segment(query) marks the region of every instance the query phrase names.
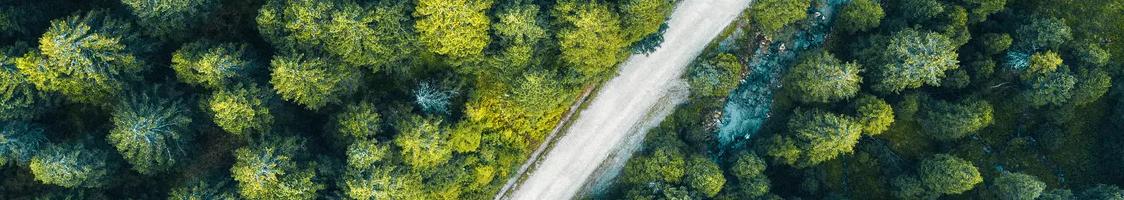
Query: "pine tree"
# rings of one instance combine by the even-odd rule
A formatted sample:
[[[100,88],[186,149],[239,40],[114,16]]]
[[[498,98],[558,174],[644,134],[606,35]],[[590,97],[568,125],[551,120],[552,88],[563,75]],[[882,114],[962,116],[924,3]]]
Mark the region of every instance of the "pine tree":
[[[0,122],[0,167],[3,167],[9,163],[15,164],[17,166],[28,166],[30,161],[45,145],[48,145],[45,137],[43,128],[30,123],[19,121],[7,121],[5,122]]]
[[[804,168],[817,165],[822,162],[833,159],[842,154],[853,152],[853,148],[862,134],[862,125],[847,116],[840,115],[817,109],[810,109],[804,110],[798,109],[788,122],[789,133],[775,138],[768,147],[768,154],[789,165],[799,168]]]
[[[617,63],[623,60],[627,54],[625,48],[628,44],[624,37],[618,14],[614,12],[607,6],[601,3],[581,3],[571,0],[565,0],[555,5],[553,13],[561,27],[556,36],[558,39],[561,51],[561,59],[568,64],[574,66],[574,70],[588,77],[598,77],[603,76],[612,71]]]
[[[191,119],[187,105],[180,100],[161,97],[153,93],[144,92],[128,97],[115,108],[112,119],[114,126],[107,137],[110,144],[114,146],[127,162],[131,164],[133,169],[142,174],[150,175],[168,170],[180,162],[187,153],[190,142],[193,138],[194,134],[190,128]]]
[[[443,124],[441,120],[433,119],[425,119],[418,116],[413,116],[397,124],[401,132],[394,138],[394,143],[400,150],[401,158],[407,165],[416,169],[432,169],[448,161],[452,155],[452,148],[450,147],[448,139],[451,131]]]
[[[139,24],[150,34],[157,37],[172,40],[179,40],[187,37],[194,33],[198,32],[197,28],[205,22],[211,19],[211,13],[215,11],[220,6],[221,2],[214,0],[162,0],[158,1],[146,0],[121,0],[122,4],[128,7],[137,18]]]
[[[419,41],[426,46],[429,52],[454,58],[465,58],[478,57],[483,54],[483,49],[490,43],[489,30],[491,22],[485,12],[492,7],[492,0],[418,0],[413,14],[417,17],[415,27],[419,34]]]
[[[112,98],[119,94],[127,83],[139,79],[139,73],[148,67],[138,55],[147,49],[146,44],[142,41],[128,22],[111,17],[104,11],[91,11],[86,13],[52,21],[49,29],[40,39],[39,52],[32,52],[17,60],[17,66],[38,89],[50,92],[59,92],[74,102],[97,104],[108,104]]]
[[[355,92],[358,88],[361,75],[352,68],[334,64],[326,60],[315,57],[298,54],[293,56],[275,56],[272,62],[272,70],[270,82],[277,93],[286,100],[292,101],[312,110],[316,110],[330,104],[339,103],[342,98]]]
[[[313,0],[271,0],[262,6],[256,19],[259,31],[263,37],[282,53],[295,53],[318,54],[322,52],[349,65],[369,67],[374,72],[410,57],[415,47],[416,37],[408,23],[411,19],[405,10],[404,4],[391,2],[373,3],[365,7],[349,0],[329,0],[325,1]]]
[[[104,150],[92,148],[80,143],[49,145],[32,158],[30,164],[30,168],[35,177],[35,179],[45,184],[50,184],[70,188],[82,187],[87,188],[94,188],[106,186],[111,178],[111,167],[107,160],[109,154]]]
[[[268,138],[263,142],[240,148],[235,151],[235,163],[231,169],[232,176],[238,183],[239,192],[242,197],[249,199],[315,199],[318,191],[326,186],[312,181],[317,173],[310,165],[300,162],[300,154],[304,152],[304,140],[293,137],[278,137],[276,138]]]
[[[784,81],[787,89],[795,96],[797,100],[808,103],[829,103],[834,101],[846,99],[854,97],[859,91],[862,78],[858,73],[863,69],[857,64],[852,62],[846,63],[836,58],[831,54],[825,51],[815,52],[801,58],[789,73],[785,74]]]
[[[247,44],[229,43],[218,43],[207,41],[199,41],[186,44],[172,55],[172,66],[179,80],[185,83],[202,86],[209,89],[217,90],[240,81],[250,80],[254,74],[261,68],[260,64],[256,61]]]
[[[885,93],[897,93],[907,89],[917,88],[925,85],[940,86],[940,82],[946,71],[958,68],[956,49],[948,37],[936,33],[919,31],[911,29],[907,29],[893,34],[888,41],[888,45],[879,58],[883,63],[873,66],[872,73],[874,84],[874,89]]]
[[[28,80],[27,76],[19,71],[16,65],[16,58],[12,56],[19,51],[17,47],[5,50],[0,50],[0,121],[13,120],[27,120],[35,117],[46,111],[46,110],[52,103],[53,95],[40,91]]]
[[[271,111],[270,105],[275,104],[273,94],[265,88],[261,88],[254,84],[238,84],[229,89],[217,91],[207,99],[205,100],[207,111],[214,123],[227,132],[237,135],[246,135],[250,133],[268,133],[274,121],[274,117]]]

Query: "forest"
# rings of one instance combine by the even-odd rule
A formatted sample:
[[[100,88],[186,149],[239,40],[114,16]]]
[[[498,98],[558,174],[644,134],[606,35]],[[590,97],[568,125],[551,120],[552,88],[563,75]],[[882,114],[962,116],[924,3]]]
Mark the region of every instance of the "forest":
[[[595,199],[908,199],[1113,200],[1124,199],[1124,101],[1124,76],[1124,1],[1013,0],[755,0],[736,23],[693,62],[683,77],[691,83],[691,98],[645,137],[643,147],[630,159],[610,188],[591,196]],[[752,115],[762,111],[762,124],[728,138],[714,133],[736,124],[731,116]],[[766,102],[762,109],[738,107],[743,101]],[[776,91],[765,99],[741,94],[758,94]]]
[[[649,52],[660,45],[663,24],[676,2],[667,0],[219,0],[0,0],[0,199],[490,199],[543,139],[582,91],[616,75],[616,65],[633,53]]]

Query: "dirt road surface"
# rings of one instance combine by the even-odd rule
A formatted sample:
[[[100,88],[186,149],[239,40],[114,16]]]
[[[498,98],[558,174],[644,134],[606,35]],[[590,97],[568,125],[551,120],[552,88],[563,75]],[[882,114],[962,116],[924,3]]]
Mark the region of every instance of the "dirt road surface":
[[[541,162],[522,183],[514,186],[510,194],[501,194],[497,197],[521,200],[540,200],[571,199],[576,197],[592,176],[610,155],[621,149],[631,135],[644,133],[636,129],[647,120],[663,120],[649,117],[655,108],[678,103],[667,99],[674,86],[676,81],[684,72],[687,65],[749,5],[750,0],[682,0],[671,16],[661,47],[647,55],[634,55],[620,67],[619,75],[606,83],[588,106],[556,142],[553,148],[546,153]]]

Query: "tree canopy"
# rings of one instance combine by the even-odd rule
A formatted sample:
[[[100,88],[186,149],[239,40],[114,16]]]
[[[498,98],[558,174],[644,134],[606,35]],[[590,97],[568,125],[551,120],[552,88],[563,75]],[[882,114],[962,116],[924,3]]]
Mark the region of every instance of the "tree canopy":
[[[826,103],[851,98],[855,96],[859,90],[863,78],[858,74],[862,70],[859,65],[853,62],[845,63],[836,58],[831,54],[827,52],[821,52],[817,53],[812,53],[800,59],[797,64],[793,67],[792,72],[785,75],[784,79],[787,87],[799,101],[811,103]]]

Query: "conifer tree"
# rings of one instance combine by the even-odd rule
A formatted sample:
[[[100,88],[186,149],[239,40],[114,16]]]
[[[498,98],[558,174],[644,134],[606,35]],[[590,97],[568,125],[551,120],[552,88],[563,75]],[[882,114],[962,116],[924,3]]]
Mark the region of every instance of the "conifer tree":
[[[0,168],[10,163],[19,166],[27,166],[33,157],[48,143],[45,137],[43,128],[30,123],[19,121],[9,121],[5,122],[0,122]]]
[[[387,1],[365,5],[361,5],[350,0],[329,0],[325,1],[315,0],[271,0],[262,6],[256,19],[261,35],[282,53],[295,53],[318,54],[322,52],[349,65],[364,66],[376,71],[395,63],[411,57],[416,37],[408,23],[411,19],[405,10],[404,4]]]
[[[78,187],[89,188],[96,188],[108,185],[112,175],[111,163],[108,163],[108,152],[104,150],[89,147],[80,143],[70,143],[66,144],[48,145],[31,159],[30,166],[31,172],[35,175],[35,179],[45,184],[57,185],[68,188],[74,188]]]
[[[330,104],[339,103],[342,98],[355,92],[358,88],[361,75],[352,68],[338,65],[317,57],[298,54],[293,56],[275,56],[271,63],[272,69],[270,82],[277,93],[286,100],[292,101],[312,110],[316,110]]]
[[[840,115],[817,109],[798,110],[788,121],[788,126],[790,133],[776,137],[770,143],[768,147],[768,154],[789,165],[799,168],[804,168],[814,166],[824,161],[833,159],[842,154],[853,152],[853,148],[862,134],[863,126],[847,116]]]
[[[949,38],[940,34],[929,32],[923,32],[911,29],[907,29],[895,33],[891,36],[886,47],[879,57],[882,63],[871,68],[874,84],[874,89],[885,93],[897,93],[907,89],[917,88],[925,85],[940,86],[941,79],[945,77],[945,71],[959,68],[956,50]]]
[[[46,111],[46,109],[51,103],[53,95],[40,91],[28,80],[27,76],[19,71],[16,65],[16,57],[17,47],[5,50],[0,50],[0,121],[13,120],[25,120],[33,118]]]
[[[240,81],[250,80],[256,71],[262,68],[260,64],[256,61],[247,44],[227,43],[218,43],[207,41],[199,41],[186,44],[172,55],[172,66],[179,80],[185,83],[202,86],[209,89],[221,89]]]
[[[190,111],[181,100],[165,98],[149,92],[143,92],[131,96],[117,105],[112,115],[114,127],[107,136],[108,142],[113,145],[134,170],[142,174],[150,175],[168,170],[180,162],[187,153],[190,142],[195,134],[190,129]]]
[[[157,1],[147,0],[121,0],[122,4],[128,7],[137,18],[138,23],[150,34],[157,37],[173,40],[183,39],[193,33],[200,32],[196,29],[204,22],[211,19],[211,13],[218,8],[221,2],[214,0],[161,0]]]
[[[490,19],[485,13],[493,4],[492,0],[418,0],[413,15],[418,17],[415,26],[419,34],[418,40],[427,47],[429,52],[454,58],[464,58],[477,57],[483,55],[483,49],[490,43],[489,30],[491,24]]]
[[[862,78],[859,74],[862,68],[855,63],[845,63],[836,58],[831,54],[825,51],[813,52],[809,55],[805,56],[795,65],[791,71],[784,76],[785,88],[790,90],[797,100],[808,103],[827,103],[839,100],[847,99],[855,96],[859,91]]]
[[[561,59],[568,64],[574,66],[575,70],[588,77],[604,76],[609,71],[628,54],[624,49],[628,44],[623,35],[619,15],[602,3],[585,3],[572,0],[564,0],[555,5],[553,13],[561,27],[556,35],[558,39],[561,51]]]
[[[50,92],[59,92],[74,102],[98,104],[106,104],[123,90],[124,85],[139,78],[139,73],[147,68],[138,54],[148,49],[128,22],[111,17],[106,11],[95,10],[86,13],[52,21],[49,29],[39,40],[39,52],[32,52],[17,60],[18,67],[38,89]]]
[[[266,88],[261,88],[255,84],[240,84],[232,86],[230,89],[219,90],[205,100],[207,112],[211,117],[214,123],[227,132],[237,135],[246,135],[250,133],[264,133],[269,131],[274,121],[274,117],[270,107],[271,104],[275,104],[273,93]]]
[[[276,137],[267,139],[263,142],[240,148],[235,151],[235,163],[231,169],[232,176],[238,183],[239,192],[243,198],[250,199],[315,199],[319,190],[324,189],[324,185],[314,182],[313,179],[317,174],[314,168],[307,164],[300,161],[305,149],[303,140],[295,137]]]
[[[394,140],[394,144],[400,149],[401,158],[407,165],[416,169],[431,169],[448,161],[452,155],[452,150],[448,140],[451,131],[439,120],[435,119],[427,119],[417,116],[413,116],[399,123],[400,132]]]

